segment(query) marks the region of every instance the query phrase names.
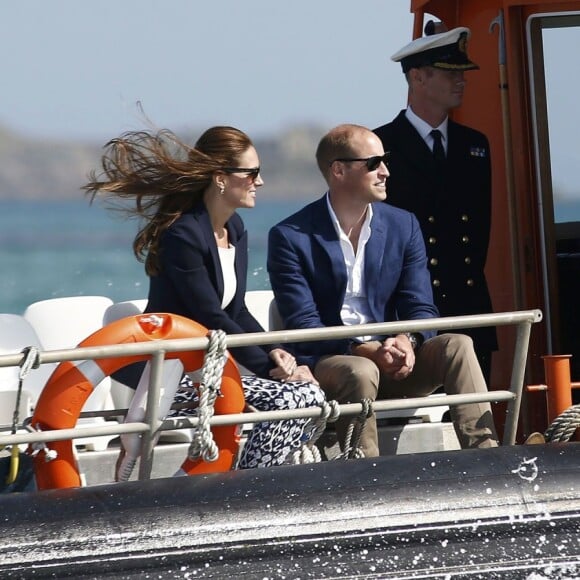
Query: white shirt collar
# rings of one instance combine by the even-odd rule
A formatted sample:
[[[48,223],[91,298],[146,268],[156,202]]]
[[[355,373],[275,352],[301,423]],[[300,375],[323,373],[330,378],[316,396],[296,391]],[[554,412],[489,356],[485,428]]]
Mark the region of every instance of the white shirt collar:
[[[446,151],[447,149],[448,121],[448,117],[437,127],[433,127],[416,115],[409,105],[404,113],[407,119],[417,131],[430,148],[432,147],[432,138],[430,134],[433,129],[437,129],[441,132],[443,145]]]
[[[373,215],[372,204],[368,204],[366,215],[363,225],[361,229],[361,237],[366,242],[370,236],[370,225]],[[346,237],[346,235],[342,230],[340,226],[339,221],[331,205],[330,200],[329,191],[326,194],[326,199],[327,205],[332,222],[340,240],[341,234]]]

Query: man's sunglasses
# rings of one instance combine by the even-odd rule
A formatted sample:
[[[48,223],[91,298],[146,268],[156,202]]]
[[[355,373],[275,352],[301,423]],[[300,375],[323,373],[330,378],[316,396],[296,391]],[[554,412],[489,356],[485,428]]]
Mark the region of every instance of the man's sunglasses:
[[[260,173],[260,166],[253,168],[228,167],[222,168],[222,170],[228,174],[243,173],[247,174],[254,182]]]
[[[350,162],[361,161],[365,162],[366,167],[369,172],[377,169],[381,163],[387,164],[390,153],[388,152],[381,156],[374,156],[366,158],[339,158],[332,161],[331,166],[335,161],[344,162]]]

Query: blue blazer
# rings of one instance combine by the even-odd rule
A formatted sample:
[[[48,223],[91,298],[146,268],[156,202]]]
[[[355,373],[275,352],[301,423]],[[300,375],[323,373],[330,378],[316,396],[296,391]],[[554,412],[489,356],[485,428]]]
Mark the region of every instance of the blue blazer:
[[[346,292],[347,272],[339,240],[330,217],[325,195],[272,228],[269,233],[268,268],[271,283],[285,327],[289,329],[301,329],[343,325],[340,314]],[[364,267],[368,301],[375,322],[431,318],[439,316],[434,305],[424,243],[418,221],[412,213],[381,203],[372,203],[373,217],[371,223],[371,236],[366,246]],[[320,356],[328,354],[345,354],[348,350],[348,339],[304,342],[292,346],[303,364],[315,365]],[[434,332],[423,332],[425,339],[432,337]]]
[[[247,234],[240,216],[235,213],[226,224],[229,240],[236,249],[234,266],[237,280],[237,289],[234,297],[226,308],[222,309],[221,305],[224,289],[224,282],[217,247],[209,217],[204,204],[201,202],[184,214],[163,233],[159,244],[160,274],[151,277],[146,312],[166,312],[185,316],[210,329],[222,329],[228,334],[239,334],[247,332],[263,332],[262,328],[246,307],[245,300],[248,259]],[[269,370],[275,366],[268,355],[269,350],[279,345],[236,347],[230,351],[235,359],[257,375],[267,379]]]

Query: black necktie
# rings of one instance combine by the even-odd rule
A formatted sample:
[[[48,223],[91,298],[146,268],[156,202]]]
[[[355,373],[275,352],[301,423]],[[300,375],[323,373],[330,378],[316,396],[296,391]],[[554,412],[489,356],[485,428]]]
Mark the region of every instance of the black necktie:
[[[444,148],[442,142],[442,134],[438,129],[434,129],[430,133],[433,139],[433,155],[434,159],[438,162],[444,161],[446,157]]]

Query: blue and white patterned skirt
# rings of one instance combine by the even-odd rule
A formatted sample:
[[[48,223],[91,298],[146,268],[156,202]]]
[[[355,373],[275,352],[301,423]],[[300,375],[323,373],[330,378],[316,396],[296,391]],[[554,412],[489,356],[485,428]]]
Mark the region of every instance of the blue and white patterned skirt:
[[[290,453],[299,449],[312,438],[315,425],[311,419],[292,419],[282,421],[264,422],[256,424],[248,435],[236,468],[243,469],[284,464]],[[241,379],[246,403],[260,411],[283,410],[320,406],[325,402],[325,395],[319,387],[308,382],[297,381],[284,383],[252,376],[244,375]],[[199,402],[199,394],[196,386],[187,375],[184,375],[173,402],[190,404],[190,408],[169,411],[169,417],[196,416],[196,407]]]

